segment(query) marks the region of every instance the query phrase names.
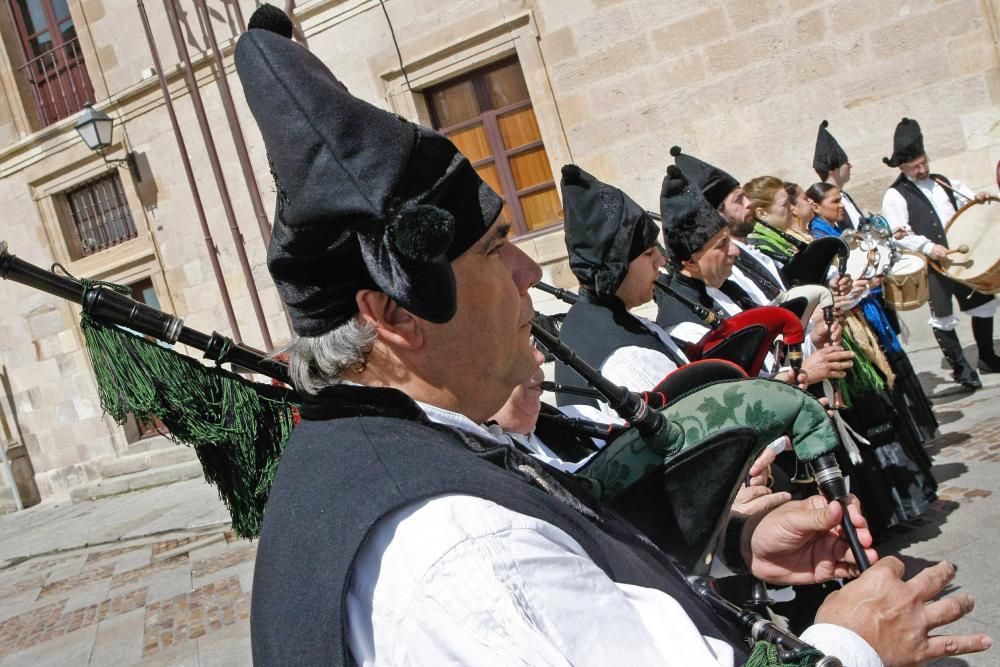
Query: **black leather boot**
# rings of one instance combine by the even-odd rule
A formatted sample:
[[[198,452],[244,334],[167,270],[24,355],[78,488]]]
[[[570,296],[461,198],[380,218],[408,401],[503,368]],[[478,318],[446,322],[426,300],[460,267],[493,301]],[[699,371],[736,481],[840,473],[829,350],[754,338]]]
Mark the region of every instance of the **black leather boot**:
[[[995,351],[993,341],[993,318],[972,317],[972,328],[979,354],[978,369],[984,373],[1000,372],[1000,358]]]
[[[955,381],[964,387],[975,390],[981,388],[982,384],[978,375],[965,358],[957,333],[953,330],[949,331],[933,328],[933,332],[945,358],[951,366],[953,370],[952,376]]]

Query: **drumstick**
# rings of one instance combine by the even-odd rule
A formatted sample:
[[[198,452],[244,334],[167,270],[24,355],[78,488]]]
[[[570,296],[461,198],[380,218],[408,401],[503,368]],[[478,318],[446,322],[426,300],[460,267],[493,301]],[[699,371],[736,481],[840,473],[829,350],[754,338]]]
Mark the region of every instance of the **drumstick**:
[[[970,250],[969,246],[965,244],[961,244],[958,248],[953,249],[949,249],[946,254],[949,255],[957,253],[962,254],[967,254]]]
[[[968,201],[974,201],[974,198],[968,196],[953,187],[939,178],[931,177],[931,181],[932,180],[939,185],[955,194],[959,195]]]

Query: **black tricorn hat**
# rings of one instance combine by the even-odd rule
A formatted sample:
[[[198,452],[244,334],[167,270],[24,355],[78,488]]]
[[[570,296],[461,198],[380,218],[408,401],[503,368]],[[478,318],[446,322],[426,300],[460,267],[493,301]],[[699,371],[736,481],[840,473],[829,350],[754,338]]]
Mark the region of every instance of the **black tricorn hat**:
[[[829,125],[828,120],[824,120],[819,124],[813,159],[813,168],[818,171],[833,171],[849,161],[846,153],[837,141],[827,129]]]
[[[676,264],[688,260],[722,229],[726,227],[726,222],[718,211],[687,178],[682,169],[675,165],[669,165],[661,186],[660,205],[662,222],[667,252],[670,259]]]
[[[723,170],[699,159],[684,153],[679,146],[673,146],[669,152],[675,158],[675,163],[694,186],[700,190],[704,197],[713,208],[718,208],[729,194],[741,185],[733,176]]]
[[[657,225],[643,208],[620,189],[602,182],[576,165],[570,164],[562,168],[561,190],[563,199],[565,240],[571,269],[582,287],[603,298],[614,294],[626,276],[630,262],[657,242],[659,231]]]
[[[446,137],[354,97],[317,57],[288,38],[290,32],[273,7],[264,4],[250,20],[251,29],[240,37],[234,58],[247,100],[263,136],[277,188],[277,207],[267,265],[291,316],[296,334],[318,336],[349,320],[357,311],[355,296],[359,289],[378,289],[418,316],[434,322],[446,322],[455,314],[455,284],[450,262],[478,241],[500,213],[502,202]]]
[[[893,140],[893,154],[888,158],[883,158],[883,162],[890,167],[895,167],[919,158],[925,154],[923,138],[919,125],[916,120],[903,117],[896,127]]]

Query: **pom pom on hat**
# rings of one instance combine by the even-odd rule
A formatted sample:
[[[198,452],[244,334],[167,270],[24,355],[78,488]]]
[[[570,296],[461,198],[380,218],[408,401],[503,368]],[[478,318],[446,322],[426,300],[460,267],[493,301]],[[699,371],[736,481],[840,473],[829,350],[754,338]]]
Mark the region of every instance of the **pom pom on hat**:
[[[680,146],[675,145],[670,148],[669,153],[671,156],[675,157],[681,154],[682,150]]]
[[[251,16],[248,23],[248,29],[261,29],[273,32],[289,39],[293,37],[294,27],[292,21],[282,10],[272,5],[264,3]]]
[[[403,257],[418,261],[429,261],[445,255],[453,238],[455,221],[453,216],[449,212],[434,206],[423,204],[404,207],[386,229],[387,238]]]

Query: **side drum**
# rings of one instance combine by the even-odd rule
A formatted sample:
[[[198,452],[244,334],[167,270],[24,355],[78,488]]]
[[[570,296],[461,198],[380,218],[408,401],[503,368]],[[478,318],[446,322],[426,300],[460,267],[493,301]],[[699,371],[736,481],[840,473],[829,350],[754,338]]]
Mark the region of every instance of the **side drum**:
[[[981,292],[991,294],[1000,292],[1000,244],[998,244],[995,225],[1000,221],[1000,197],[990,197],[984,202],[972,201],[961,207],[951,219],[945,227],[949,248],[954,249],[964,244],[971,249],[967,255],[957,254],[951,256],[952,264],[943,272],[948,276]]]
[[[904,254],[898,259],[884,279],[883,286],[886,301],[895,311],[903,311],[916,309],[927,303],[929,297],[926,262],[923,257],[911,254]]]

